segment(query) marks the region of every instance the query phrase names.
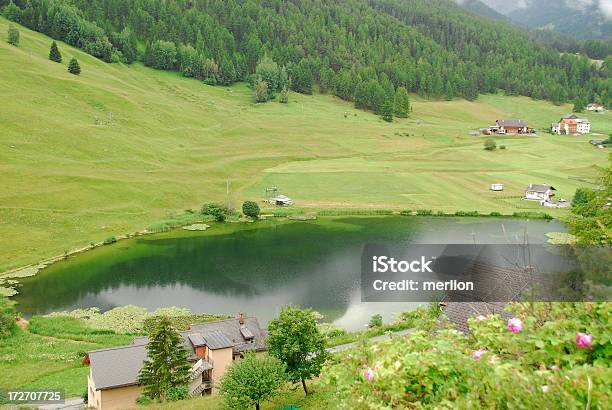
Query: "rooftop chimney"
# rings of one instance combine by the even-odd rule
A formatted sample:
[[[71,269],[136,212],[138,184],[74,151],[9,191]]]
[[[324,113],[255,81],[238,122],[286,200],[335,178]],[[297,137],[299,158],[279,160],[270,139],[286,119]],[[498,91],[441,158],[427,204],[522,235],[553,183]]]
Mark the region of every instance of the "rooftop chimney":
[[[244,313],[240,312],[239,315],[238,320],[240,325],[244,325],[245,323],[245,318]]]

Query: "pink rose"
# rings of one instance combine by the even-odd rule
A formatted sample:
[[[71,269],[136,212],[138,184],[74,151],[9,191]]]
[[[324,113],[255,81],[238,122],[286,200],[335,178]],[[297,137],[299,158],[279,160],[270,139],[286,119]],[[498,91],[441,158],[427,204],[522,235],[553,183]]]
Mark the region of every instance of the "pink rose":
[[[478,349],[472,353],[472,359],[475,360],[480,360],[482,356],[486,353],[486,350],[484,349]]]
[[[518,318],[513,318],[508,320],[507,325],[508,330],[514,333],[518,333],[521,332],[523,326],[522,321]]]
[[[374,376],[374,374],[371,368],[369,368],[364,372],[364,376],[370,383],[373,380]]]
[[[592,349],[592,335],[580,332],[576,334],[576,338],[575,341],[578,347],[581,349],[587,348]]]

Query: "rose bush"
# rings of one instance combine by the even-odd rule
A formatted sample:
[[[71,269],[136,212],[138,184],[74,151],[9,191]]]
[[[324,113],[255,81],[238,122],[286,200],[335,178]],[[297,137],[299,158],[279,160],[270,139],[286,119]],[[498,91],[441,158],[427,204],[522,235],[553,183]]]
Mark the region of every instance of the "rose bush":
[[[608,320],[610,313],[610,303],[556,303],[550,304],[516,303],[508,307],[513,316],[511,323],[497,315],[469,319],[470,331],[467,335],[452,329],[439,329],[433,332],[419,331],[404,337],[398,337],[372,345],[363,343],[349,353],[341,354],[328,364],[323,381],[335,390],[341,408],[378,409],[409,408],[584,408],[589,403],[592,408],[605,408],[610,401],[612,350]]]

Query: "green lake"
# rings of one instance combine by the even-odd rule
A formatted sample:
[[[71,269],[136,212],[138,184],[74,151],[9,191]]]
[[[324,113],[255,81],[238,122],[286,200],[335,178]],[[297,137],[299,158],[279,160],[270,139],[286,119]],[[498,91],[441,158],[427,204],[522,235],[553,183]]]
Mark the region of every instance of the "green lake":
[[[401,303],[361,303],[360,296],[361,253],[365,244],[372,243],[399,245],[414,243],[519,243],[527,236],[530,243],[544,243],[548,232],[565,232],[564,224],[556,221],[486,218],[398,217],[347,217],[321,218],[311,221],[266,220],[253,223],[234,223],[216,224],[203,233],[179,230],[161,234],[138,237],[95,249],[52,265],[33,277],[22,279],[23,285],[15,297],[20,311],[28,315],[95,306],[105,310],[118,306],[133,304],[152,309],[163,306],[187,307],[194,312],[229,314],[234,315],[240,312],[258,316],[264,324],[275,316],[283,305],[292,304],[313,308],[323,314],[326,319],[348,329],[358,329],[365,325],[372,314],[380,313],[389,321],[394,313],[413,308],[415,304]]]

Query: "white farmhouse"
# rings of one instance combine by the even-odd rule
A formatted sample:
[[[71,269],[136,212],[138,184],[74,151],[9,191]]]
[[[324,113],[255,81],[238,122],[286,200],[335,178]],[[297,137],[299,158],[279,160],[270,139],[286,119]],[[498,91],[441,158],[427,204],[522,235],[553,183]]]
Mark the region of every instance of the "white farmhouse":
[[[577,119],[576,133],[581,134],[589,134],[591,131],[591,123],[586,119]]]
[[[595,103],[591,103],[587,105],[587,110],[589,111],[602,112],[606,110],[601,104]]]
[[[526,190],[524,199],[529,200],[546,201],[546,202],[550,201],[554,194],[556,190],[553,186],[542,184],[530,184]]]
[[[561,135],[569,135],[586,134],[590,133],[591,129],[591,124],[588,119],[580,118],[573,114],[569,114],[564,117],[560,119],[559,123],[553,123],[551,126],[551,132]]]

